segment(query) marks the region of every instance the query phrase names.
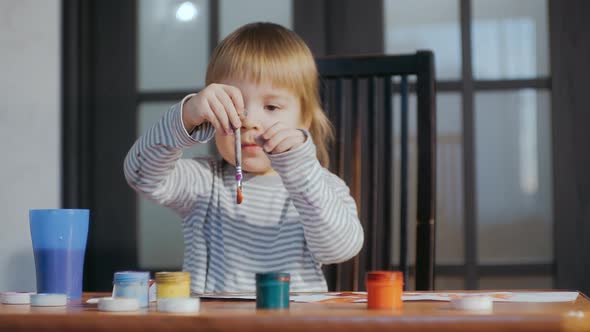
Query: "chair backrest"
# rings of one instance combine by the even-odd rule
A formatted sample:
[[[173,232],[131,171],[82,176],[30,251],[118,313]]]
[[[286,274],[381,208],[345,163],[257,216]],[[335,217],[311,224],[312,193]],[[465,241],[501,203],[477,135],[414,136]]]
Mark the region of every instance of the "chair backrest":
[[[335,128],[336,138],[331,150],[331,170],[346,181],[358,205],[360,218],[365,231],[365,245],[360,254],[352,261],[324,268],[330,290],[363,290],[365,271],[402,269],[407,285],[408,269],[407,230],[408,188],[408,91],[415,88],[417,99],[417,193],[415,285],[417,290],[434,290],[434,266],[436,158],[436,118],[434,56],[431,51],[419,51],[415,54],[339,57],[328,57],[316,59],[320,76],[320,92],[324,108]],[[400,264],[398,268],[392,265],[392,226],[394,218],[393,181],[394,168],[393,149],[395,145],[393,105],[394,93],[400,95],[400,178],[399,189],[400,237]],[[416,76],[416,84],[407,82],[410,76]]]

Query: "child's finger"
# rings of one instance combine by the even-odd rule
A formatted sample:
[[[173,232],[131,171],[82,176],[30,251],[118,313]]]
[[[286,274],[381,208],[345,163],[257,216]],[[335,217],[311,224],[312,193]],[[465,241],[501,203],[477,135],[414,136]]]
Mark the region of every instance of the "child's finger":
[[[213,125],[213,126],[217,131],[222,130],[221,126],[214,113],[209,103],[208,98],[204,97],[203,98],[199,98],[198,108],[202,110],[201,115],[205,120]]]
[[[265,139],[260,136],[256,137],[255,140],[256,144],[262,147],[266,141]]]
[[[290,150],[304,143],[305,141],[305,135],[299,130],[294,130],[290,132],[289,136],[277,144],[272,153],[275,154],[282,153]]]
[[[209,106],[207,106],[207,110],[205,113],[205,119],[212,124],[215,129],[220,132],[224,132],[224,131],[216,116]]]
[[[286,138],[290,136],[292,134],[287,130],[283,130],[278,132],[273,136],[269,139],[267,141],[263,146],[263,149],[267,152],[273,152],[277,145],[281,142]]]
[[[284,126],[281,122],[276,122],[276,123],[269,127],[261,136],[263,139],[268,140],[272,138],[274,136],[279,132],[286,128]]]
[[[223,90],[219,90],[216,95],[220,101],[224,106],[230,123],[233,129],[242,127],[241,121],[239,117],[236,109],[229,95]]]
[[[300,138],[296,136],[289,136],[277,144],[277,145],[272,152],[274,154],[278,154],[286,152],[290,150],[296,145],[300,142]]]
[[[215,115],[219,123],[222,128],[222,132],[229,135],[233,132],[230,128],[229,120],[224,107],[223,104],[216,98],[214,97],[209,99],[209,104]]]
[[[238,115],[243,115],[245,107],[243,97],[241,91],[237,88],[232,86],[226,85],[223,86],[224,91],[228,94],[236,108]]]

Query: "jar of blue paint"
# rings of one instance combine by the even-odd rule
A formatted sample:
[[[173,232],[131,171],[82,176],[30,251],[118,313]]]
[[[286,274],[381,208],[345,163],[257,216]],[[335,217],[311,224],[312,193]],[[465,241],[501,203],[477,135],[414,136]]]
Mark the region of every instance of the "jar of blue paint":
[[[288,273],[270,272],[272,273],[260,273],[256,274],[256,309],[289,309],[290,274]]]
[[[114,273],[113,288],[113,297],[134,298],[138,300],[140,307],[149,307],[149,272],[127,271],[123,271]]]

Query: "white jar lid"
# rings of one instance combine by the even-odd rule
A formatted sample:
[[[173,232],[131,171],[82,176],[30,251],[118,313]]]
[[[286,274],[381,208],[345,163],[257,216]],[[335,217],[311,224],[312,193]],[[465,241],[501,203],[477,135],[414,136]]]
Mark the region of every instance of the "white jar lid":
[[[199,298],[166,298],[162,299],[157,299],[157,309],[159,312],[174,313],[191,313],[198,312],[200,308],[200,302]]]
[[[48,294],[42,293],[40,294],[34,294],[30,295],[30,300],[31,306],[40,306],[44,307],[57,306],[67,306],[67,294]]]
[[[130,298],[114,297],[116,298],[109,297],[105,297],[98,300],[98,310],[101,311],[116,312],[135,311],[139,310],[139,301],[134,298]]]
[[[484,296],[476,295],[470,296],[468,295],[457,298],[451,299],[451,305],[454,309],[458,310],[471,311],[491,311],[493,308],[493,299],[489,296]]]
[[[0,293],[0,303],[4,304],[19,305],[26,304],[30,304],[30,296],[36,293],[28,292],[4,292]]]

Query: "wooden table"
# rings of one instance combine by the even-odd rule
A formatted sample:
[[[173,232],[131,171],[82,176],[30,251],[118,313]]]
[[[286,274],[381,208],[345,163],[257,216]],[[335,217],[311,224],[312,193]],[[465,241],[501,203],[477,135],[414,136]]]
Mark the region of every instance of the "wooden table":
[[[495,303],[493,313],[470,313],[451,310],[447,302],[405,302],[402,310],[393,312],[373,311],[366,310],[366,304],[343,304],[291,303],[290,310],[281,312],[257,311],[254,302],[218,301],[202,301],[200,313],[176,315],[155,312],[155,307],[137,313],[107,313],[97,311],[96,306],[79,303],[59,308],[48,308],[8,305],[0,305],[0,331],[139,331],[143,332],[168,330],[173,331],[303,331],[307,332],[320,331],[401,331],[585,331],[590,331],[590,300],[582,294],[575,302],[563,303]],[[85,294],[85,298],[108,295],[107,294]]]

